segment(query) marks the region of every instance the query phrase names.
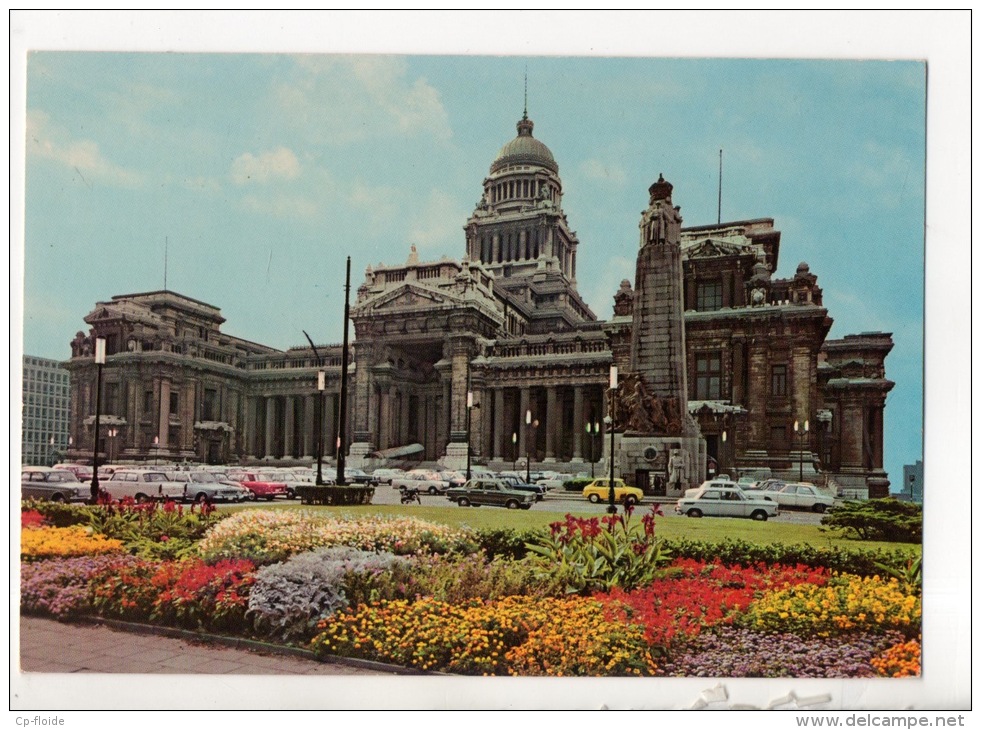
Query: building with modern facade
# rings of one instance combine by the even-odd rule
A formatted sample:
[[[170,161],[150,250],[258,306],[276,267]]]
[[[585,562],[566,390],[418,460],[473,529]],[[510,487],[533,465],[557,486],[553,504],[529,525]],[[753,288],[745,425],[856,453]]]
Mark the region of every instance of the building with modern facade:
[[[60,361],[26,355],[23,358],[22,402],[22,464],[51,466],[68,451],[69,444],[69,414],[70,380],[69,371],[63,367]]]
[[[924,481],[923,462],[918,459],[913,465],[904,465],[903,470],[903,482],[899,495],[902,500],[919,504],[923,504],[923,491]]]
[[[461,466],[469,448],[475,460],[504,468],[524,458],[551,468],[580,471],[592,461],[609,461],[610,370],[629,373],[648,334],[636,333],[638,321],[658,320],[667,311],[650,302],[639,261],[637,281],[625,280],[614,293],[614,317],[601,322],[576,290],[578,241],[567,219],[558,164],[525,115],[517,124],[517,136],[500,150],[483,181],[481,198],[465,225],[461,260],[421,261],[413,248],[404,262],[367,269],[352,306],[347,442],[341,444],[351,464],[415,451],[417,458]],[[684,433],[702,443],[685,482],[698,483],[708,467],[730,474],[769,473],[834,483],[856,496],[885,496],[890,483],[883,469],[883,407],[893,383],[885,378],[884,359],[892,347],[891,334],[866,333],[827,340],[832,323],[815,276],[803,262],[790,277],[777,278],[782,236],[769,217],[685,228],[669,183],[661,179],[651,187],[651,207],[640,222],[641,251],[652,239],[678,246],[676,335],[651,346],[644,357],[650,366],[673,372],[686,397],[663,397],[645,413],[649,432]],[[305,461],[314,456],[320,422],[328,456],[337,451],[342,346],[324,345],[327,393],[317,392],[317,357],[310,346],[281,351],[223,334],[220,309],[170,291],[115,296],[96,305],[72,344],[72,430],[79,457],[92,454],[95,401],[94,337],[107,338],[101,424],[120,430],[119,458],[173,458],[203,461]],[[626,462],[614,452],[614,468],[655,493],[666,493],[669,450],[646,449],[643,463]],[[614,416],[612,430],[628,436],[635,424]],[[652,225],[655,207],[666,223]]]

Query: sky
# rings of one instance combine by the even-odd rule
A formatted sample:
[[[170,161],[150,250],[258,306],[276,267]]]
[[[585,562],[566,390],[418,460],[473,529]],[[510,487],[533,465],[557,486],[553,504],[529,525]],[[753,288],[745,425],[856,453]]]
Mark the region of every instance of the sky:
[[[528,116],[558,162],[569,224],[579,237],[578,290],[600,318],[608,318],[620,279],[633,279],[640,217],[650,184],[664,174],[687,226],[715,223],[718,215],[719,149],[723,150],[721,219],[772,217],[782,236],[778,278],[790,277],[803,260],[817,276],[833,325],[829,338],[870,331],[891,332],[896,346],[886,360],[887,377],[897,383],[886,404],[885,467],[898,490],[903,465],[924,457],[924,371],[929,375],[927,447],[927,484],[952,484],[968,428],[944,430],[948,423],[964,424],[970,388],[963,334],[969,315],[969,228],[964,226],[970,163],[966,130],[950,119],[969,119],[963,61],[969,22],[950,13],[459,13],[455,14],[87,13],[13,13],[12,60],[11,362],[21,353],[67,360],[70,341],[96,303],[121,294],[166,288],[220,307],[231,335],[280,348],[304,345],[304,329],[320,344],[341,341],[345,257],[351,256],[354,289],[368,265],[404,263],[413,244],[424,261],[464,255],[464,223],[480,197],[489,166],[522,115],[526,73]]]

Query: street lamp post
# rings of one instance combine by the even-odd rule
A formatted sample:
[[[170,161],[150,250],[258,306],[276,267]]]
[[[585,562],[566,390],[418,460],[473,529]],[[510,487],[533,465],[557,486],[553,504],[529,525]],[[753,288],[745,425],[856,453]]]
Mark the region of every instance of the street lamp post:
[[[596,439],[600,434],[600,426],[598,422],[587,422],[585,428],[586,432],[590,439],[590,452],[591,474],[591,478],[595,478],[595,461]]]
[[[91,485],[91,496],[92,504],[97,504],[100,490],[98,471],[98,459],[100,436],[101,387],[102,379],[102,371],[106,354],[105,350],[106,340],[100,337],[95,339],[95,363],[97,367],[96,406],[94,430],[93,475]]]
[[[727,431],[723,429],[721,436],[722,446],[720,450],[719,457],[718,472],[716,476],[718,477],[721,472],[722,474],[723,467],[726,461],[725,458],[725,451],[727,439]]]
[[[324,400],[325,392],[325,372],[323,368],[323,361],[310,336],[304,330],[303,332],[310,344],[316,358],[318,369],[317,387],[320,404],[318,423],[317,450],[317,470],[315,483],[318,487],[323,485],[322,469],[323,447],[324,416],[325,406]]]
[[[469,483],[471,479],[471,413],[473,408],[479,408],[479,404],[474,405],[473,391],[469,389],[467,393],[466,416],[467,448],[466,471],[466,479]]]
[[[800,434],[800,447],[799,458],[800,462],[799,481],[803,482],[804,443],[805,439],[809,429],[809,421],[805,419],[802,429],[799,422],[795,420],[794,425],[794,432]]]
[[[512,444],[513,466],[513,471],[516,471],[516,466],[518,458],[517,443],[517,433],[513,431],[512,438]]]
[[[156,466],[158,461],[159,449],[159,436],[154,436],[153,440],[154,456],[154,465]]]
[[[539,423],[536,418],[533,422],[530,408],[526,413],[526,417],[525,421],[527,429],[526,434],[526,483],[531,483],[530,476],[530,463],[532,448],[532,436]]]
[[[610,514],[615,514],[617,510],[615,502],[615,470],[614,447],[614,433],[616,406],[616,394],[618,386],[618,370],[615,365],[610,367],[610,414],[609,419],[610,441],[610,466],[609,489],[609,504],[606,511]]]
[[[107,431],[107,435],[109,439],[109,450],[108,459],[109,463],[113,463],[114,459],[114,441],[119,432],[117,428],[111,428]]]

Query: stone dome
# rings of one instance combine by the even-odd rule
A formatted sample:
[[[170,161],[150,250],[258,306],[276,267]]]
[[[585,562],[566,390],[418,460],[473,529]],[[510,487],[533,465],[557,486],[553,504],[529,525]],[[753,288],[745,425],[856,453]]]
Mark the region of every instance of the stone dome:
[[[532,134],[534,123],[525,116],[517,124],[518,136],[503,146],[489,169],[492,174],[510,165],[517,165],[524,164],[544,167],[557,174],[558,166],[549,148],[542,142],[534,138]]]

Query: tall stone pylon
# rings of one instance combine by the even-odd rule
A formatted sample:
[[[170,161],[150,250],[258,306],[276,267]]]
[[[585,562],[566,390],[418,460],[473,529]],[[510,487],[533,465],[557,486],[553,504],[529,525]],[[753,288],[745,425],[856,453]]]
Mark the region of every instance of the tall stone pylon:
[[[640,245],[636,268],[631,349],[631,370],[639,375],[646,385],[650,395],[676,404],[681,414],[687,414],[687,383],[683,296],[683,283],[680,240],[682,218],[678,207],[673,206],[671,196],[673,186],[661,176],[649,189],[650,201],[648,209],[643,212],[640,223]],[[688,420],[682,416],[681,424]]]

